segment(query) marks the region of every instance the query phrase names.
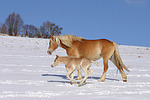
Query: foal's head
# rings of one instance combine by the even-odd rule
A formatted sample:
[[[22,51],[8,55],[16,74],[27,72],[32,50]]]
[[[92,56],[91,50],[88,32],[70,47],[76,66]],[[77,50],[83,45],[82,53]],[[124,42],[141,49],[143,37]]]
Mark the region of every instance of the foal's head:
[[[58,47],[59,43],[60,45],[60,41],[57,37],[53,37],[50,39],[49,46],[47,52],[50,56],[54,50],[55,51]]]
[[[57,54],[53,64],[52,63],[51,67],[54,67],[60,64],[62,62],[58,61],[60,60],[58,55]]]

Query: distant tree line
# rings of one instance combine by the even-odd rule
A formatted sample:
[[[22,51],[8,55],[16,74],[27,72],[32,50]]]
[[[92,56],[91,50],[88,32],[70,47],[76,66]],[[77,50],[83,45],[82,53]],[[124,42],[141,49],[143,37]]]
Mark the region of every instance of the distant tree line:
[[[25,26],[23,20],[19,14],[15,14],[15,12],[14,12],[10,14],[9,15],[6,19],[5,23],[2,24],[1,22],[0,27],[0,33],[7,34],[11,36],[15,36],[30,37],[35,38],[33,37],[40,38],[49,38],[53,35],[60,35],[62,30],[64,29],[55,24],[50,22],[51,21],[47,21],[43,22],[43,24],[39,27],[41,28],[38,28],[33,25],[28,25],[27,23]]]

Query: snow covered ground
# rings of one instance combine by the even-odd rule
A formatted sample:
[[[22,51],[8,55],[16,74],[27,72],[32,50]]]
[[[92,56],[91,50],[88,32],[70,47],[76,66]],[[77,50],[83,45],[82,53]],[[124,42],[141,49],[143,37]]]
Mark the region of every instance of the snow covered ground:
[[[66,77],[66,71],[64,65],[61,65],[51,69],[50,65],[52,64],[56,54],[62,56],[66,55],[65,50],[58,48],[50,57],[47,53],[48,44],[49,40],[43,39],[36,39],[16,37],[0,36],[0,99],[7,100],[69,100],[67,99],[74,100],[132,100],[150,100],[150,48],[144,47],[129,46],[125,46],[119,45],[119,51],[124,63],[129,68],[131,72],[126,72],[128,78],[128,82],[124,83],[122,80],[120,73],[116,74],[117,70],[115,66],[109,61],[109,67],[106,78],[105,82],[99,82],[97,81],[100,77],[103,71],[102,59],[97,61],[101,64],[98,68],[96,65],[92,64],[92,69],[94,69],[94,73],[87,79],[87,83],[80,87],[79,88],[76,84],[70,85],[70,81]],[[77,71],[76,74],[77,76]]]

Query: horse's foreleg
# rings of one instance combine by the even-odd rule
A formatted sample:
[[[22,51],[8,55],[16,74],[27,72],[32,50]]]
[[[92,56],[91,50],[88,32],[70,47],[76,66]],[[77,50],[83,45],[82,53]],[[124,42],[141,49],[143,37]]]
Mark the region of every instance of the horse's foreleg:
[[[101,77],[98,81],[103,82],[105,81],[106,71],[107,73],[108,67],[108,60],[105,60],[104,58],[103,62],[104,66],[104,69],[103,73]]]
[[[80,70],[76,70],[78,71],[78,78],[77,76],[76,80],[81,80],[82,79],[82,75]]]

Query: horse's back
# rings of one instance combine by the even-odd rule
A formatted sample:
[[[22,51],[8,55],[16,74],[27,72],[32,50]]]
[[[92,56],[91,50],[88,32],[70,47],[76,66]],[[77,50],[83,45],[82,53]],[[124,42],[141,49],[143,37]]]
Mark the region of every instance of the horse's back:
[[[106,39],[91,40],[89,40],[84,39],[80,42],[78,41],[73,43],[74,48],[76,48],[80,57],[84,57],[88,58],[92,60],[96,60],[101,58],[101,54],[104,53],[102,54],[107,53],[104,51],[109,51],[111,48],[113,51],[114,47],[113,42],[110,41]]]
[[[101,39],[93,40],[89,40],[83,39],[82,42],[77,42],[73,43],[77,46],[78,46],[79,49],[83,49],[90,50],[98,48],[99,49],[109,48],[114,47],[114,46],[113,42],[110,41],[106,39]]]

